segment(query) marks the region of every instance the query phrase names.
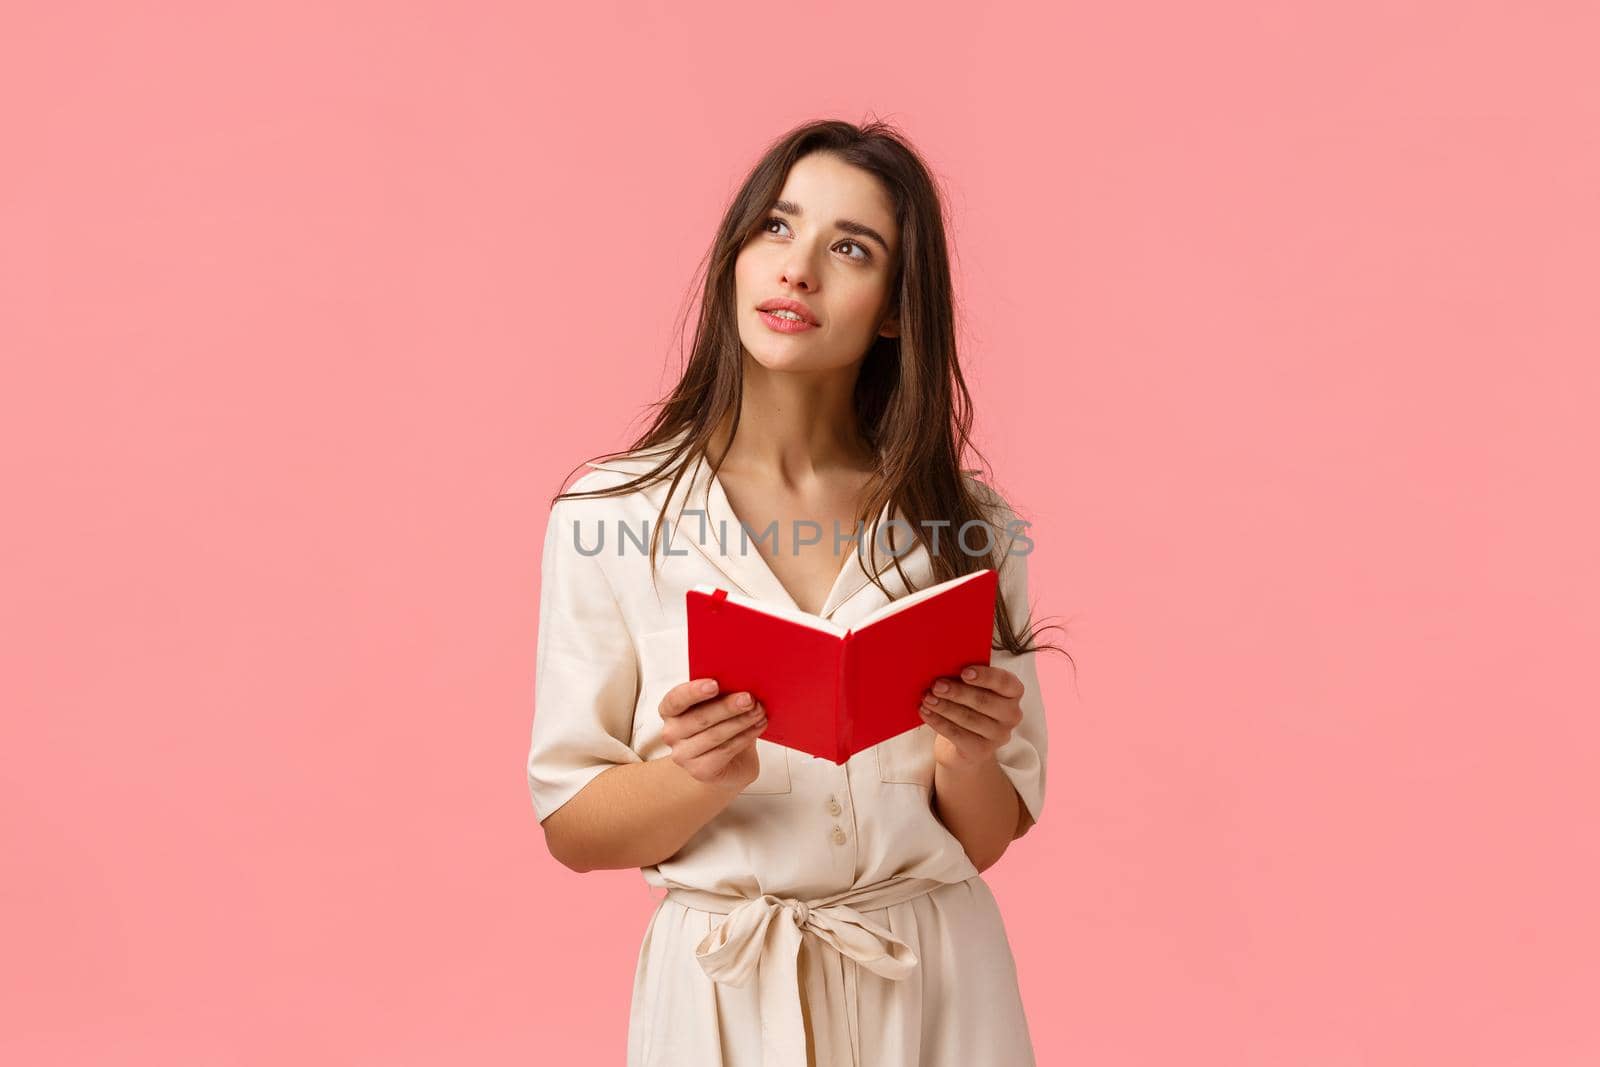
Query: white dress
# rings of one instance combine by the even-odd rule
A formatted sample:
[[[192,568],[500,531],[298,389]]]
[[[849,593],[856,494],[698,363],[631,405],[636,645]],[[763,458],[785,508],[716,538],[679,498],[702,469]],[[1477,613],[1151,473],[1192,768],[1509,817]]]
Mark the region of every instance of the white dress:
[[[665,891],[644,933],[634,982],[627,1060],[630,1067],[855,1067],[1005,1067],[1035,1063],[1011,953],[996,901],[963,850],[930,809],[934,733],[925,725],[856,754],[842,766],[758,739],[760,770],[756,780],[667,860],[641,870],[646,883]],[[527,773],[531,799],[541,822],[609,766],[667,756],[657,707],[666,690],[688,679],[684,593],[703,582],[797,609],[753,542],[744,545],[724,491],[701,459],[673,494],[653,585],[647,547],[668,482],[619,496],[559,501],[552,511],[543,549],[534,715]],[[1034,820],[1040,817],[1045,785],[1046,723],[1033,656],[994,651],[991,661],[1024,681],[1023,719],[997,757]],[[868,579],[869,562],[896,597],[932,583],[931,556],[920,544],[900,557],[909,588],[883,552],[874,560],[851,551],[819,614],[845,626],[891,600]],[[636,454],[596,463],[570,487],[580,491],[616,486],[655,464]],[[1028,615],[1026,553],[1006,554],[999,579],[1016,623]],[[1006,536],[1016,515],[993,490],[971,478]]]

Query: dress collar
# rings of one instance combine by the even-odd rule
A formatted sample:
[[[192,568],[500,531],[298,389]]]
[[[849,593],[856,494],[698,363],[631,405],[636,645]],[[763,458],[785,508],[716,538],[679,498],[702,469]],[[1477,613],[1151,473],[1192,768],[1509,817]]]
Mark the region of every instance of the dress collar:
[[[802,610],[778,578],[754,541],[759,529],[745,535],[719,479],[713,476],[705,456],[696,456],[665,511],[667,527],[663,534],[663,551],[670,547],[674,555],[697,549],[742,594],[796,611]],[[872,543],[872,523],[867,523],[860,532],[867,546],[851,545],[818,616],[827,619],[876,577],[896,567],[887,547],[891,541],[898,547],[911,535],[911,523],[890,500],[878,514],[878,545]],[[654,469],[686,436],[686,431],[651,449],[586,463],[592,468],[641,475]],[[903,550],[898,563],[916,583],[932,573],[926,546],[918,542],[908,552]],[[666,498],[671,473],[637,490],[658,510]],[[793,530],[778,522],[779,552],[792,550]],[[902,521],[890,527],[891,518]],[[825,541],[833,531],[823,531]],[[868,562],[875,564],[869,576]]]

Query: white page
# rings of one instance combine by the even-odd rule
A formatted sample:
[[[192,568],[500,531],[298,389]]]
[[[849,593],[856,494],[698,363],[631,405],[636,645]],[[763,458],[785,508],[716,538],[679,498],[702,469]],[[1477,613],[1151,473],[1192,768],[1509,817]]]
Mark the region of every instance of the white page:
[[[875,623],[981,576],[985,570],[979,570],[966,575],[959,576],[896,599],[872,612],[854,626],[854,630],[858,632]]]
[[[782,605],[753,599],[729,590],[726,600],[768,615],[788,620],[810,628],[829,633],[841,639],[850,631],[835,624],[830,620]],[[981,576],[984,572],[980,570],[926,588],[899,598],[869,614],[851,629],[858,632],[875,623]],[[693,591],[713,595],[719,586],[702,583],[694,586]]]
[[[736,592],[729,591],[726,600],[731,603],[736,603],[767,615],[788,620],[804,626],[832,634],[842,640],[847,630],[824,618],[782,605],[752,599]],[[698,584],[692,587],[694,591],[711,595],[720,587],[708,584]]]

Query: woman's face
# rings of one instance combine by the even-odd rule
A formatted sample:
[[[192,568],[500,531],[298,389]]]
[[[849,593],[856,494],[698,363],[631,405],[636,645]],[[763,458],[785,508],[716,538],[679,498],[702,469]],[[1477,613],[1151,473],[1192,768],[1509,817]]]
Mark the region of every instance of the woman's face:
[[[900,235],[888,193],[873,175],[821,151],[794,162],[770,216],[742,246],[735,263],[735,295],[738,330],[744,348],[762,366],[772,370],[805,371],[837,369],[861,360],[877,335],[896,336],[898,324],[889,316]],[[770,320],[759,308],[770,301],[786,299],[805,305],[801,313],[816,325],[796,330],[782,329],[800,324]]]

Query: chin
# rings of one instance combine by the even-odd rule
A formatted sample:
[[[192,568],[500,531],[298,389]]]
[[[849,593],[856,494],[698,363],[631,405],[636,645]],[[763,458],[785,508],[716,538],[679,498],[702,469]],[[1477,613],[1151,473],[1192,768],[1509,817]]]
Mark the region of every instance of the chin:
[[[791,372],[817,369],[815,357],[791,351],[775,351],[759,346],[746,345],[746,350],[752,359],[763,368],[770,371],[784,371]]]

